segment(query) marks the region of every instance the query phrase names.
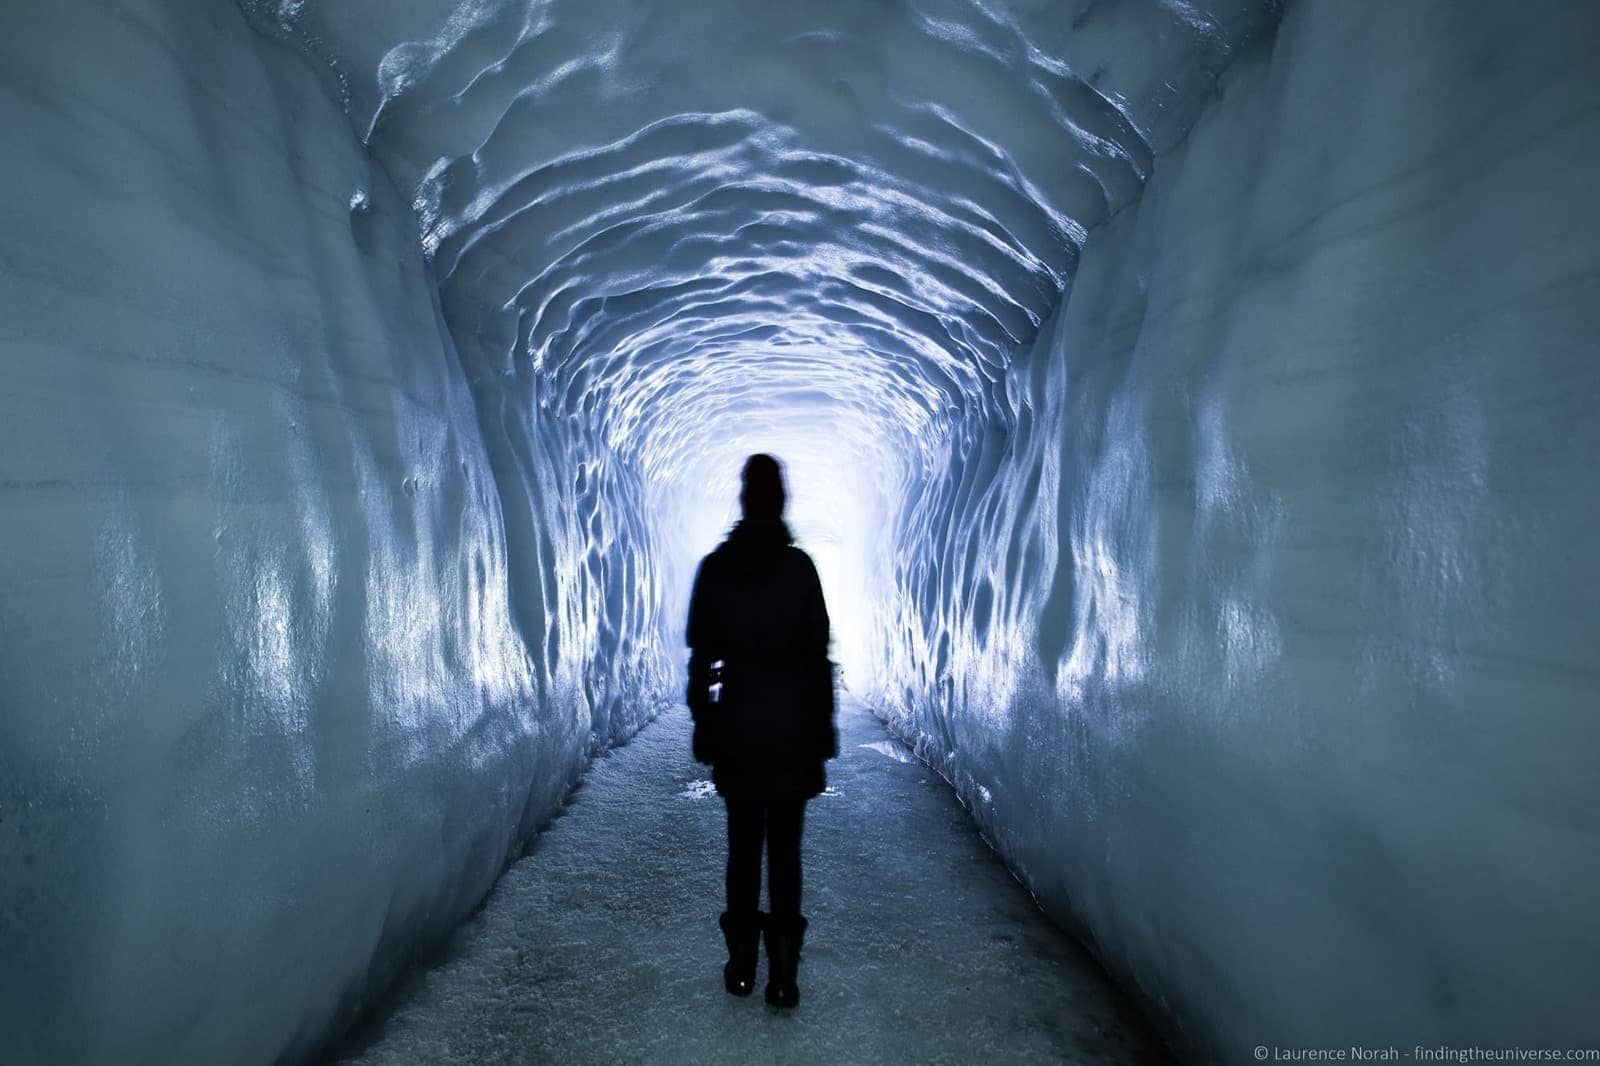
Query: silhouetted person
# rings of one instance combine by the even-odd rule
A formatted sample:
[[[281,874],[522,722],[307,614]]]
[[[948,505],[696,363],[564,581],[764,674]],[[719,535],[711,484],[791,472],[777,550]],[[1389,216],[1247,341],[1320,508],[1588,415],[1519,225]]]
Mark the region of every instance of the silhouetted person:
[[[807,920],[801,914],[801,841],[805,803],[825,789],[824,761],[837,755],[832,667],[828,659],[829,621],[818,576],[810,557],[795,545],[782,518],[786,497],[781,468],[774,457],[757,453],[745,462],[740,500],[743,517],[720,546],[700,563],[689,610],[687,640],[691,650],[687,701],[694,718],[693,757],[712,766],[713,781],[728,811],[727,910],[719,917],[730,955],[724,970],[726,990],[741,997],[753,991],[759,942],[764,929],[768,960],[767,1002],[782,1007],[798,1003],[797,966]],[[769,916],[759,912],[763,839],[767,849]]]

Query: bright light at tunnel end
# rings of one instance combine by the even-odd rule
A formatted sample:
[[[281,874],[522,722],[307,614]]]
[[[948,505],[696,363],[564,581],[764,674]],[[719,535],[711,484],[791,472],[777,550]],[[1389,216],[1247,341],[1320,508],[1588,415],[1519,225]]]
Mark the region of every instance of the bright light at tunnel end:
[[[739,473],[748,455],[769,453],[782,461],[789,494],[785,517],[798,547],[806,551],[816,565],[828,605],[833,635],[832,654],[847,682],[864,677],[870,620],[892,591],[881,555],[886,536],[887,494],[891,488],[884,474],[898,471],[899,464],[889,447],[875,453],[853,446],[848,437],[828,431],[842,416],[819,411],[811,417],[820,424],[814,432],[799,428],[783,434],[753,430],[734,419],[699,428],[700,443],[676,477],[651,484],[650,514],[657,520],[662,552],[670,558],[667,599],[680,622],[687,609],[694,568],[700,559],[719,544],[739,518]],[[881,438],[888,444],[893,435],[887,429]]]

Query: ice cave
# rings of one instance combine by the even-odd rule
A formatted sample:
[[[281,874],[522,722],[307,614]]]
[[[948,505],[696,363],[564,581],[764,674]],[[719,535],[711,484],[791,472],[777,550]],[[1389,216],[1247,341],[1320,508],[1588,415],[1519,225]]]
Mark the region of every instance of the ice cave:
[[[1253,1062],[1342,1048],[1347,1058],[1600,1057],[1600,907],[1600,3],[1559,0],[7,0],[0,65],[0,1064],[366,1063],[795,1062]],[[719,825],[684,739],[684,613],[695,564],[733,522],[740,460],[762,450],[788,464],[792,528],[822,576],[844,688],[844,754],[808,832],[809,1000],[786,1016],[722,995],[712,848]]]

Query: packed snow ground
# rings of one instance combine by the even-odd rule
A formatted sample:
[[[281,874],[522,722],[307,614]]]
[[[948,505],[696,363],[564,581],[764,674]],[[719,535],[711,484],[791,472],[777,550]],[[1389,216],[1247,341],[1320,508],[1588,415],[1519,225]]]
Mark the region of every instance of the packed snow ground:
[[[840,710],[841,758],[830,765],[830,790],[809,806],[805,843],[805,909],[813,922],[801,968],[802,1004],[789,1014],[723,992],[719,967],[725,957],[715,918],[721,906],[724,807],[689,754],[687,712],[669,711],[626,746],[596,760],[561,816],[504,875],[485,904],[450,940],[440,961],[415,971],[334,1056],[350,1064],[665,1062],[981,1062],[1152,1063],[1168,1057],[1136,1011],[1075,942],[1051,925],[986,845],[946,784],[895,741],[859,703],[847,698]]]

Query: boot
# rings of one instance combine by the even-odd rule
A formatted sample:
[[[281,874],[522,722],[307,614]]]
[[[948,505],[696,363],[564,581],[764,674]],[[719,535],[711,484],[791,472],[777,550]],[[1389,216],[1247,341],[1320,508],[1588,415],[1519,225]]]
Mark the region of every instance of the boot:
[[[747,996],[753,991],[757,967],[760,937],[764,916],[761,912],[738,913],[725,911],[720,914],[719,924],[724,934],[729,954],[724,970],[725,989],[732,995]]]
[[[774,1006],[788,1008],[796,1006],[799,1001],[797,975],[801,944],[808,924],[803,916],[795,915],[787,918],[769,917],[765,930],[765,940],[768,962],[768,981],[765,992],[766,1002]]]

